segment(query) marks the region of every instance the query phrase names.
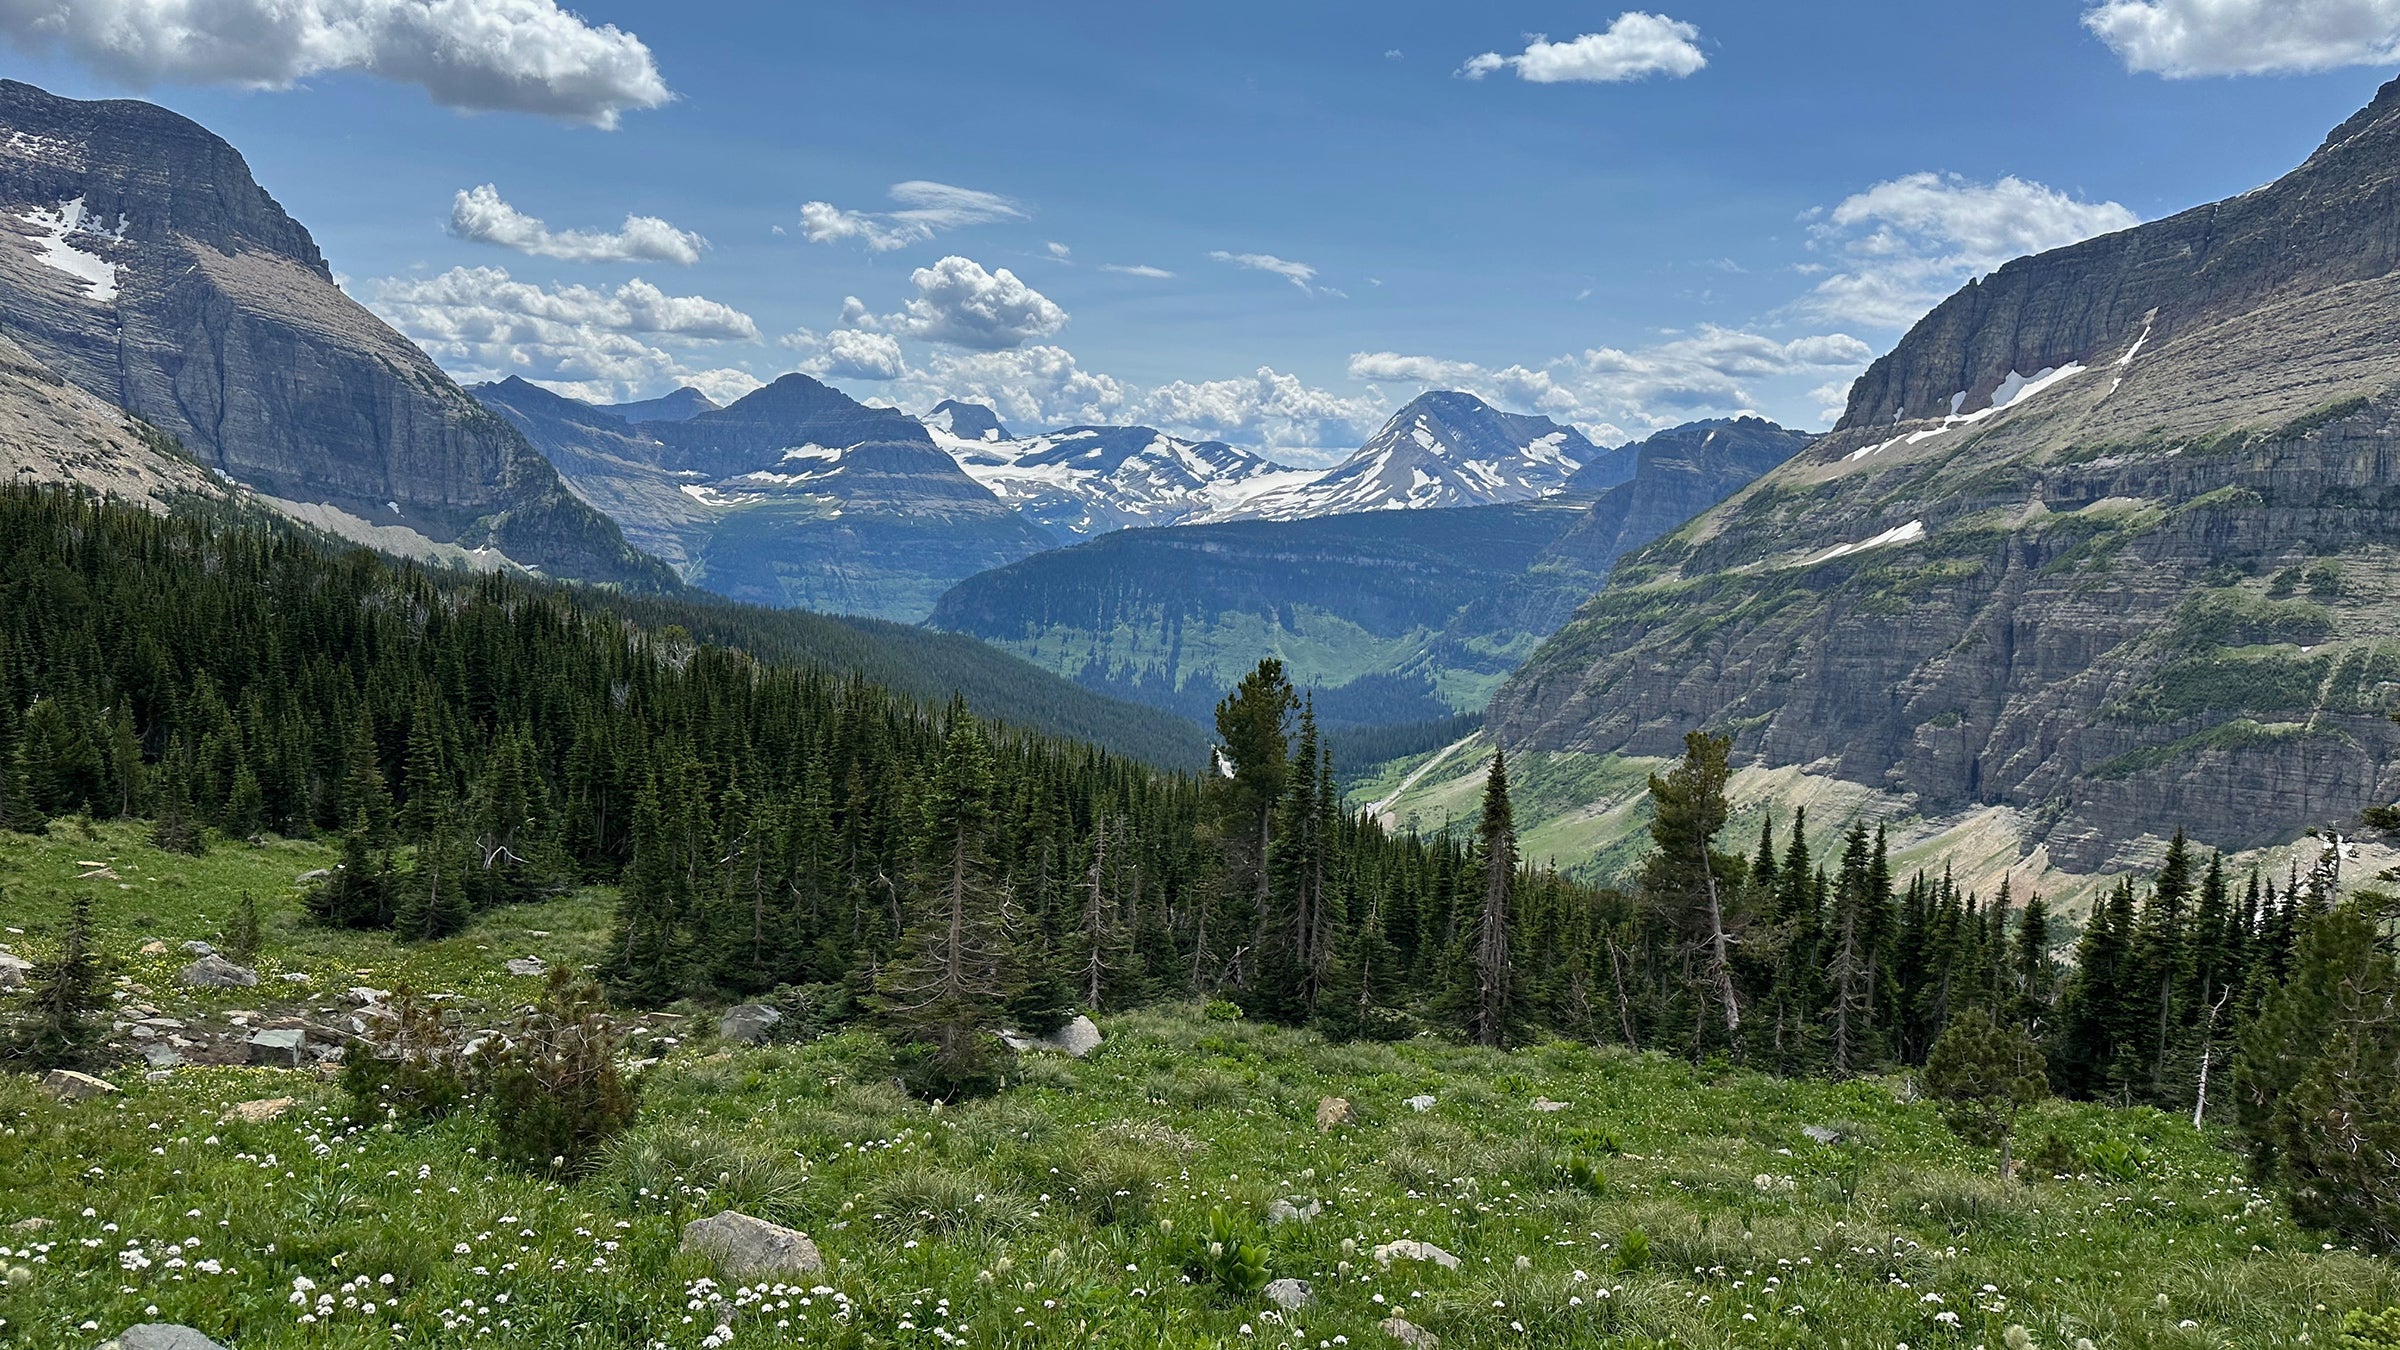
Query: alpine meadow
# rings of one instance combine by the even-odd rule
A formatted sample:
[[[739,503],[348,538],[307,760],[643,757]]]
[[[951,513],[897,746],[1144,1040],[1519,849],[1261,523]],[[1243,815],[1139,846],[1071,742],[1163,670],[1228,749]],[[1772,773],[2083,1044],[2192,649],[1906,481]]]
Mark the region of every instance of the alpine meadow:
[[[1653,1350],[2400,1350],[2400,77],[2400,0],[2139,0],[1820,7],[1709,0],[1610,14],[1548,5],[778,6],[539,0],[0,3],[0,1349]]]

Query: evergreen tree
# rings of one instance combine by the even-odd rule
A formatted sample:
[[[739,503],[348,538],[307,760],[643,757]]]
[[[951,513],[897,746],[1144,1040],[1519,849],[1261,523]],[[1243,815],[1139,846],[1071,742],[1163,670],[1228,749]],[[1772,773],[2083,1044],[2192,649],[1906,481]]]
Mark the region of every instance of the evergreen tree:
[[[955,704],[924,811],[919,864],[898,951],[877,982],[875,1004],[881,1019],[897,1039],[920,1050],[920,1088],[941,1097],[984,1090],[998,1077],[1000,1046],[994,1034],[1013,992],[1008,982],[1009,939],[987,851],[988,805],[992,768],[990,750],[977,721]]]
[[[8,1047],[9,1056],[36,1068],[56,1068],[80,1062],[96,1047],[105,1030],[97,1016],[107,1008],[106,971],[98,946],[90,896],[78,894],[72,899],[69,922],[57,958],[38,968],[29,993],[33,1016]]]
[[[1686,736],[1684,759],[1665,776],[1652,774],[1648,783],[1655,811],[1651,831],[1656,848],[1644,869],[1640,886],[1646,902],[1678,935],[1697,966],[1696,991],[1702,1005],[1711,1005],[1728,1043],[1738,1040],[1744,1011],[1732,968],[1738,917],[1727,912],[1730,882],[1741,862],[1715,852],[1714,841],[1731,810],[1725,796],[1731,739],[1694,731]]]
[[[1967,1141],[1998,1149],[2002,1177],[2013,1175],[2012,1141],[2018,1115],[2049,1095],[2040,1049],[2022,1028],[1997,1025],[1981,1007],[1970,1007],[1954,1018],[1930,1051],[1924,1074],[1927,1091],[1937,1101],[1946,1122]]]
[[[1478,830],[1478,854],[1481,871],[1481,903],[1476,926],[1472,962],[1475,990],[1468,1030],[1475,1043],[1497,1048],[1508,1040],[1515,973],[1510,950],[1511,900],[1516,881],[1518,850],[1504,754],[1496,749],[1489,767]]]

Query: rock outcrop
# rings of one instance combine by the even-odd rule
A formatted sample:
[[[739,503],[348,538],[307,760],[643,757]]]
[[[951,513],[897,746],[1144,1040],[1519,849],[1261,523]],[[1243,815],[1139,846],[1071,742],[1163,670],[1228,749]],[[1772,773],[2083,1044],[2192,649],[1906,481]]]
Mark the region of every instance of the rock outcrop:
[[[2187,828],[2201,844],[2232,849],[2278,843],[2400,796],[2400,621],[2400,243],[2389,227],[2400,192],[2400,81],[2287,178],[2238,199],[2006,266],[1936,309],[1861,380],[1838,431],[1673,536],[1619,562],[1609,583],[1495,698],[1490,726],[1509,748],[1671,756],[1688,729],[1724,729],[1751,763],[1804,766],[1878,789],[1927,814],[1994,804],[2018,809],[2056,864],[2091,872],[2129,861],[2118,848]]]
[[[736,1281],[812,1274],[825,1268],[821,1253],[809,1238],[794,1230],[729,1210],[686,1224],[679,1250],[711,1259],[722,1273]]]
[[[42,368],[158,429],[193,459],[324,528],[406,552],[405,534],[427,551],[510,560],[560,576],[660,583],[659,571],[628,549],[614,525],[576,500],[522,437],[460,390],[425,354],[343,292],[308,232],[256,183],[238,151],[193,121],[139,100],[68,100],[16,81],[0,81],[0,297],[10,340]]]

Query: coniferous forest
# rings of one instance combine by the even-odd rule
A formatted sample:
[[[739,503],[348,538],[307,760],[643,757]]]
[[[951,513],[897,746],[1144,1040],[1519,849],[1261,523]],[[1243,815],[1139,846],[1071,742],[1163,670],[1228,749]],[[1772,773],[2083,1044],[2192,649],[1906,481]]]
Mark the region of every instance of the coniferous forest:
[[[2239,1123],[2261,1171],[2289,1182],[2300,1212],[2382,1244],[2400,1235],[2389,1179],[2400,1033],[2388,914],[2372,891],[2337,904],[2338,849],[2309,875],[2238,874],[2177,838],[2153,878],[2119,883],[2075,933],[2034,897],[1964,895],[1945,875],[1894,876],[1881,830],[1852,825],[1836,857],[1812,856],[1804,820],[1728,839],[1728,741],[1694,732],[1682,762],[1652,780],[1654,850],[1623,886],[1593,887],[1520,862],[1503,759],[1495,755],[1475,828],[1429,837],[1390,833],[1344,805],[1311,709],[1274,661],[1264,661],[1217,708],[1214,772],[1183,776],[978,719],[962,702],[926,707],[837,672],[770,663],[524,580],[430,573],[254,529],[156,517],[65,492],[0,491],[0,828],[30,833],[65,815],[145,819],[160,847],[193,851],[264,833],[337,838],[345,862],[309,896],[316,922],[432,940],[459,931],[480,912],[598,881],[619,888],[602,983],[621,1006],[808,996],[888,1032],[930,1095],[984,1091],[1004,1069],[996,1029],[1052,1030],[1076,1013],[1198,997],[1339,1039],[1396,1040],[1425,1032],[1503,1048],[1551,1038],[1618,1044],[1794,1076],[1849,1076],[1942,1060],[1984,1045],[2039,1056],[2036,1087]]]

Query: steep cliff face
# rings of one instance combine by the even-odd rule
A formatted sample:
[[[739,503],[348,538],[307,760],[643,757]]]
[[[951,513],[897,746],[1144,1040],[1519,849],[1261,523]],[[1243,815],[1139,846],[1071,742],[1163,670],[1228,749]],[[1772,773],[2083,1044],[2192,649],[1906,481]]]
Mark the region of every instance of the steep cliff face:
[[[37,361],[12,341],[0,336],[0,484],[70,484],[163,513],[186,499],[224,501],[233,495],[227,483],[174,450],[162,436],[114,406],[105,403]]]
[[[516,562],[563,576],[656,583],[662,574],[628,549],[612,523],[573,498],[523,438],[464,394],[423,353],[341,292],[309,234],[256,184],[236,150],[195,123],[145,102],[67,100],[15,81],[0,81],[0,306],[8,335],[40,363],[174,437],[193,458],[256,490],[358,530],[403,528],[438,543],[497,549]]]
[[[1498,694],[1492,728],[1507,745],[1603,753],[1670,754],[1686,729],[1725,729],[1754,764],[1800,766],[1884,791],[1927,813],[2004,805],[2066,866],[2102,867],[2113,844],[2187,828],[2210,846],[2269,845],[2400,794],[2400,732],[2383,715],[2400,703],[2400,208],[2400,97],[2390,87],[2292,176],[2242,198],[2009,266],[1940,306],[1860,381],[1843,427],[1718,508],[1619,565],[1609,584]]]

